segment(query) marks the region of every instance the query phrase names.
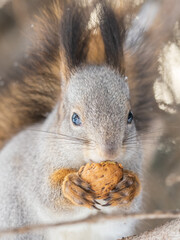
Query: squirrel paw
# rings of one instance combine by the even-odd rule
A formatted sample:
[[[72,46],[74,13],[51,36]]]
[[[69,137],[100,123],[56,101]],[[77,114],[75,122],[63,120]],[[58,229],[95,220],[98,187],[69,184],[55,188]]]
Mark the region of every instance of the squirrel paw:
[[[109,195],[105,200],[108,202],[102,206],[112,206],[123,205],[127,205],[139,194],[140,190],[140,182],[138,178],[133,172],[125,170],[123,175],[123,179],[117,184],[116,188],[112,190],[109,194]]]
[[[83,180],[79,177],[77,173],[69,173],[65,178],[63,182],[62,190],[65,197],[71,201],[74,205],[82,206],[90,208],[96,208],[94,209],[100,210],[94,205],[98,202],[95,201],[95,194],[88,183]]]

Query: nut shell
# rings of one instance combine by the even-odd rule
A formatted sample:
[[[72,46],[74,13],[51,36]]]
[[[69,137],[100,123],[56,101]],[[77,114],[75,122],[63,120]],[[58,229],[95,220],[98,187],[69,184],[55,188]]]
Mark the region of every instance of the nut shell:
[[[89,183],[91,187],[95,192],[96,196],[97,199],[101,199],[107,197],[108,193],[113,189],[115,188],[118,183],[119,183],[123,176],[123,168],[121,164],[114,162],[108,161],[104,161],[106,162],[87,164],[86,165],[81,167],[78,172],[79,176],[85,181]]]

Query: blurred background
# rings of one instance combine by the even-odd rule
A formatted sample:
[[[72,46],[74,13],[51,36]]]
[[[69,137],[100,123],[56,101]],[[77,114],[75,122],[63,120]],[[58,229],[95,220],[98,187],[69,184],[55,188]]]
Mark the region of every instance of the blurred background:
[[[144,198],[144,210],[148,212],[155,210],[175,210],[180,209],[180,38],[179,23],[177,22],[174,28],[174,36],[173,41],[169,41],[159,57],[159,70],[161,77],[156,79],[154,86],[154,95],[160,111],[159,117],[152,123],[157,126],[149,131],[144,142],[145,155],[144,170],[145,181],[144,186],[145,191]],[[27,43],[23,37],[22,30],[25,25],[29,25],[30,29],[34,27],[28,17],[35,13],[42,3],[42,0],[0,0],[0,87],[4,86],[3,74],[11,67],[18,67],[18,62],[17,60],[23,52],[24,47]],[[149,229],[163,222],[162,220],[153,221],[143,221],[143,229]],[[139,7],[144,1],[120,1],[124,6],[130,2],[136,7]]]

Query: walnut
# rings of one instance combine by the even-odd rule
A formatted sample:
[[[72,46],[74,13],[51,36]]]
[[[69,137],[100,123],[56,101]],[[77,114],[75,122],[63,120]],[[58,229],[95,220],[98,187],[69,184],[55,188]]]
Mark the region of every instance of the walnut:
[[[114,162],[108,161],[104,161],[106,162],[96,163],[89,163],[84,166],[81,167],[78,172],[79,176],[85,181],[90,184],[90,185],[93,191],[94,190],[98,200],[106,197],[111,190],[115,188],[118,183],[119,183],[123,176],[123,168],[121,164]]]

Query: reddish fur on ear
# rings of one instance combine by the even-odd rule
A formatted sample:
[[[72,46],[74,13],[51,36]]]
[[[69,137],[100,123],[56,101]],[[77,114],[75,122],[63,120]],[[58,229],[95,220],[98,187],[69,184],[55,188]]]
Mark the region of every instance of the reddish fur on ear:
[[[72,72],[74,71],[74,69],[84,63],[86,60],[88,49],[88,41],[90,33],[90,31],[87,27],[90,16],[90,9],[85,7],[80,4],[80,2],[72,1],[71,3],[66,6],[65,6],[60,25],[60,48],[61,64],[61,68],[64,79],[67,80]]]
[[[86,60],[88,64],[104,64],[106,61],[105,51],[104,44],[101,33],[99,28],[93,31],[92,29],[89,39],[89,43],[88,47],[87,60]]]
[[[105,50],[106,59],[106,63],[113,68],[119,71],[120,73],[124,75],[124,70],[125,72],[124,65],[124,57],[123,46],[125,38],[125,33],[124,15],[116,16],[116,15],[112,7],[109,2],[105,1],[102,1],[102,4],[98,15],[100,23],[100,28],[104,44]]]
[[[71,69],[69,69],[67,59],[65,55],[65,54],[64,50],[61,50],[60,53],[60,60],[61,58],[60,65],[60,71],[61,79],[66,82],[67,82],[70,76]]]

